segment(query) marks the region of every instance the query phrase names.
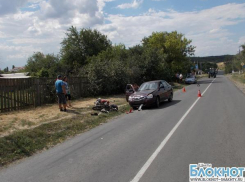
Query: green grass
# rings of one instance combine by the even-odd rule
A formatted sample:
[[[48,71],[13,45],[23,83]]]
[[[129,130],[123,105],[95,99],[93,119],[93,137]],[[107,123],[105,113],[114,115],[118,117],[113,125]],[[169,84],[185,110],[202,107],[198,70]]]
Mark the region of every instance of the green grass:
[[[11,128],[13,128],[13,126],[16,122],[18,119],[17,118],[13,118],[13,120],[12,120],[7,124],[9,125],[3,126],[0,127],[0,132],[3,132],[9,130]]]
[[[21,121],[21,125],[24,126],[30,126],[34,125],[34,123],[30,121],[23,119]]]
[[[184,83],[175,83],[173,84],[172,84],[174,92],[175,91],[176,91],[183,88],[184,87],[188,85]]]
[[[232,79],[233,79],[241,83],[245,84],[245,73],[243,74],[234,74],[232,75]]]
[[[88,130],[108,121],[110,119],[124,113],[129,110],[130,107],[127,105],[120,108],[118,112],[111,112],[108,114],[102,114],[98,116],[92,116],[88,114],[86,115],[81,115],[75,119],[68,119],[46,124],[41,125],[38,127],[31,129],[24,130],[15,132],[10,135],[0,138],[0,167],[8,164],[12,162],[32,155],[38,151],[49,148],[63,141],[69,137],[71,137]],[[28,121],[23,121],[24,124],[28,124]]]

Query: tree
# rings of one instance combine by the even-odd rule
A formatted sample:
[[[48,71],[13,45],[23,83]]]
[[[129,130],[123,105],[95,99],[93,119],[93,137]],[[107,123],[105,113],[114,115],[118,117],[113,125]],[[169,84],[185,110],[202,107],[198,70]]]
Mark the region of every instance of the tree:
[[[5,73],[8,73],[9,72],[9,68],[7,66],[4,70]]]
[[[63,70],[61,65],[60,64],[59,57],[51,54],[44,55],[44,54],[40,52],[36,52],[38,53],[34,53],[30,58],[28,58],[27,64],[25,67],[25,71],[30,72],[32,76],[45,77],[55,77],[59,74],[64,74],[64,70]]]
[[[193,41],[186,39],[183,34],[176,32],[178,31],[174,31],[170,33],[166,32],[153,32],[151,36],[147,37],[142,40],[144,46],[150,47],[157,50],[159,53],[167,55],[166,56],[166,60],[165,60],[167,63],[178,62],[185,60],[186,60],[187,56],[191,56],[194,55],[195,47],[189,44]]]
[[[241,62],[245,63],[245,44],[243,45],[241,45],[241,46],[243,50],[234,56],[231,62],[231,66],[232,70],[237,71],[243,70],[241,63],[243,63]],[[228,67],[227,70],[228,72]]]
[[[37,75],[35,76],[40,77],[49,77],[49,71],[47,69],[43,68],[35,74]]]
[[[168,64],[164,66],[169,68],[171,73],[167,73],[171,75],[172,75],[176,72],[185,72],[187,68],[186,64],[187,66],[191,65],[189,56],[190,56],[194,55],[195,47],[191,45],[192,41],[185,38],[183,34],[176,32],[178,31],[174,31],[170,33],[166,32],[153,32],[151,36],[147,37],[146,37],[142,40],[143,44],[143,46],[147,48],[151,48],[153,50],[163,58],[161,62],[164,62]]]
[[[14,67],[16,66],[12,65],[12,69],[16,68]]]
[[[107,50],[100,53],[96,56],[90,57],[88,61],[89,62],[83,69],[80,74],[84,76],[87,76],[90,83],[90,89],[91,93],[96,94],[94,95],[103,94],[109,94],[122,93],[124,90],[127,83],[128,78],[127,71],[127,62],[126,64],[127,56],[127,51],[124,45],[120,44],[120,45],[113,46],[111,49],[107,49]]]
[[[107,39],[107,36],[100,33],[100,32],[96,30],[86,29],[82,29],[79,33],[76,28],[72,26],[73,27],[69,28],[66,34],[66,38],[61,42],[61,55],[63,63],[65,64],[69,72],[73,71],[77,72],[79,68],[87,64],[87,58],[92,56],[96,56],[101,52],[106,50],[111,47],[111,41]]]
[[[242,49],[241,54],[245,56],[245,44],[241,45],[241,46],[243,50]]]

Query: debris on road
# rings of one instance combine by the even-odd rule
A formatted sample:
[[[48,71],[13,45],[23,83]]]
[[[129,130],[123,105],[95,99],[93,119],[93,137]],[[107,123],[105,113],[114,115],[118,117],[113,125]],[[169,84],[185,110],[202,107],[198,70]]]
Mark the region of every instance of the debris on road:
[[[143,104],[141,104],[138,109],[138,111],[141,111],[143,106]]]

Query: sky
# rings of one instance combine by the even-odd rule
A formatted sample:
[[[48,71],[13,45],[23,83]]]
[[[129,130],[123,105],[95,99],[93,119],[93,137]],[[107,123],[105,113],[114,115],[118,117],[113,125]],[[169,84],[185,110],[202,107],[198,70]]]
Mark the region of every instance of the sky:
[[[167,32],[176,31],[185,35],[186,38],[192,40],[192,45],[196,46],[195,56],[211,56],[229,54],[233,55],[238,53],[240,45],[245,44],[245,0],[0,0],[0,69],[7,67],[12,68],[12,65],[18,66],[22,66],[26,65],[28,58],[32,56],[35,52],[41,52],[45,54],[59,54],[61,43],[64,38],[68,28],[74,26],[79,30],[83,28],[87,28],[96,29],[107,36],[115,45],[121,43],[129,47],[140,44],[142,39],[150,35],[154,32],[167,31]]]

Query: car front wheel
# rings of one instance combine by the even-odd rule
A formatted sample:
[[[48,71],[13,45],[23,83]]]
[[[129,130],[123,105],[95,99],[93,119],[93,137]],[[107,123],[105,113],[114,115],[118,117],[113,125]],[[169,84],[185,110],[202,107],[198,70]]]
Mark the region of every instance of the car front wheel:
[[[168,102],[172,102],[173,98],[173,93],[171,93],[168,99]]]
[[[160,100],[158,96],[156,99],[156,107],[159,108],[160,106]]]

